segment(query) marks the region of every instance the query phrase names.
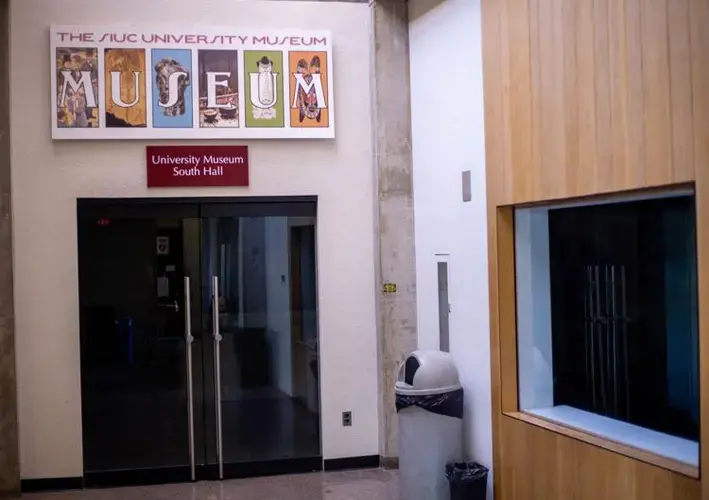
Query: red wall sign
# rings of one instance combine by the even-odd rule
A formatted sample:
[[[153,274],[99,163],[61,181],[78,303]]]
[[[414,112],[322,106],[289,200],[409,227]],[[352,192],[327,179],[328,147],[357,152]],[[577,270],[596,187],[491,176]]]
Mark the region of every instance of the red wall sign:
[[[249,186],[248,146],[201,146],[150,146],[146,147],[147,159],[147,187],[198,187],[221,186]]]

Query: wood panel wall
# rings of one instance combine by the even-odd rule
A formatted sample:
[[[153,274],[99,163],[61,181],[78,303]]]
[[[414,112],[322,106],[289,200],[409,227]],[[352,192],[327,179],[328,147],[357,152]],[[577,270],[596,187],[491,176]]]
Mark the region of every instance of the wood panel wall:
[[[503,425],[507,450],[504,455],[505,463],[501,479],[503,483],[501,489],[497,491],[497,498],[540,500],[562,499],[625,500],[636,499],[689,500],[701,498],[700,483],[696,480],[629,458],[602,449],[508,417],[503,417]]]
[[[483,0],[484,63],[488,166],[491,193],[498,204],[546,200],[691,181],[694,177],[693,64],[700,55],[694,18],[702,0]]]
[[[697,196],[701,380],[709,381],[709,2],[705,0],[482,0],[489,242],[495,487],[497,499],[592,500],[709,499],[709,479],[702,482],[507,416],[517,406],[514,283],[511,213],[505,206],[605,194],[645,188],[694,183]],[[702,470],[709,475],[709,383],[701,384],[702,403]]]

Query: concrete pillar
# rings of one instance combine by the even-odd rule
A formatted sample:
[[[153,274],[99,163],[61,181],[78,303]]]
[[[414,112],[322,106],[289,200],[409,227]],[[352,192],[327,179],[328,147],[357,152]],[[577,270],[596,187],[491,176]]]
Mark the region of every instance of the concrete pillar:
[[[397,463],[397,421],[394,400],[394,388],[400,364],[417,345],[413,194],[409,65],[408,17],[407,5],[404,0],[375,0],[370,3],[373,19],[373,54],[374,60],[373,83],[373,100],[376,184],[378,197],[377,217],[379,236],[378,302],[379,330],[380,454],[384,466],[395,467]],[[396,285],[396,291],[383,289],[386,284]]]
[[[19,495],[20,485],[15,358],[13,290],[13,274],[11,212],[9,95],[9,0],[0,0],[0,67],[6,68],[0,77],[0,498]]]

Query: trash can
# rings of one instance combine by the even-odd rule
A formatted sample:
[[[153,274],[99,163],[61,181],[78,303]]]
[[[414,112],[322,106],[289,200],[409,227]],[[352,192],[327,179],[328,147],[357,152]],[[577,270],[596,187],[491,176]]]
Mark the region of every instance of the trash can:
[[[458,373],[450,354],[444,352],[419,350],[412,353],[401,367],[395,389],[399,429],[398,436],[400,500],[449,500],[449,485],[444,473],[446,464],[462,461],[463,447],[463,390],[460,385]]]
[[[455,462],[446,464],[445,475],[449,482],[450,488],[450,500],[486,500],[487,492],[487,483],[488,469],[480,464],[473,462]]]

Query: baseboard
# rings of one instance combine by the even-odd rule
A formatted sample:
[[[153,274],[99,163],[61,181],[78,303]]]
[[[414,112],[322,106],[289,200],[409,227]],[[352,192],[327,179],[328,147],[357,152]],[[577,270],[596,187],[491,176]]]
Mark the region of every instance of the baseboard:
[[[83,487],[83,477],[66,477],[62,478],[52,478],[30,479],[21,479],[21,489],[22,493],[56,491],[82,489]]]
[[[168,467],[151,469],[123,470],[96,472],[86,472],[84,478],[84,486],[87,488],[111,488],[129,486],[142,486],[168,484],[186,482],[190,482],[190,470],[189,466],[176,466],[174,467]]]
[[[70,490],[81,489],[85,487],[114,487],[132,484],[168,484],[174,482],[188,482],[184,467],[157,471],[152,471],[145,477],[139,473],[137,478],[128,471],[122,472],[94,473],[87,473],[86,481],[81,477],[26,479],[21,480],[21,491],[25,493]],[[333,459],[327,459],[322,462],[324,471],[337,471],[357,469],[369,469],[382,467],[389,469],[398,469],[398,457],[381,457],[377,455],[364,456]],[[243,477],[289,473],[307,472],[319,469],[318,465],[320,459],[315,459],[296,464],[288,464],[280,469],[264,468],[257,472],[250,469],[241,473],[234,473],[234,477]]]
[[[380,468],[380,457],[376,455],[367,456],[351,457],[335,459],[328,459],[324,460],[324,472],[353,469],[357,469]]]

